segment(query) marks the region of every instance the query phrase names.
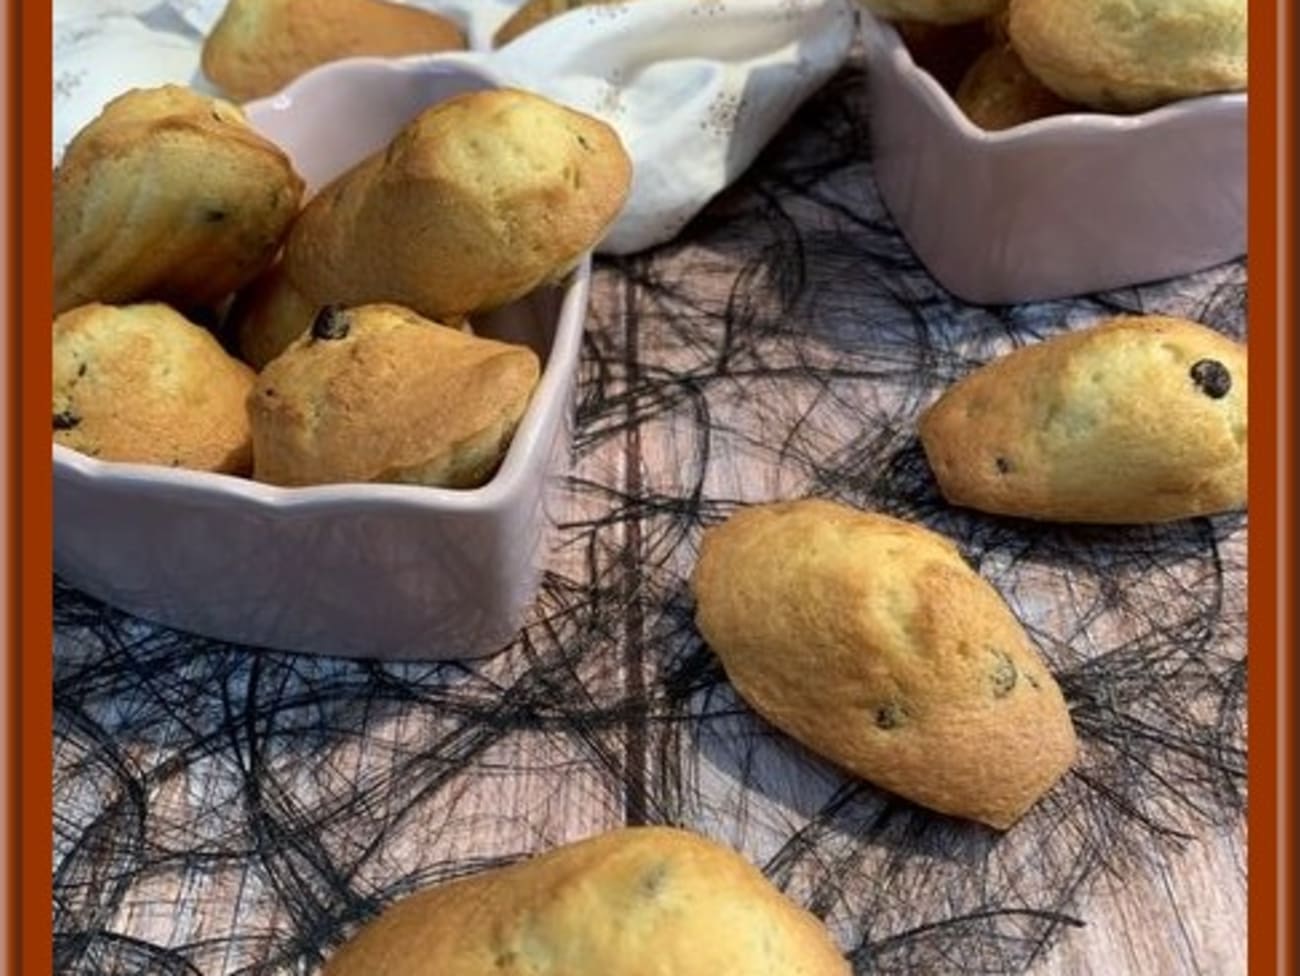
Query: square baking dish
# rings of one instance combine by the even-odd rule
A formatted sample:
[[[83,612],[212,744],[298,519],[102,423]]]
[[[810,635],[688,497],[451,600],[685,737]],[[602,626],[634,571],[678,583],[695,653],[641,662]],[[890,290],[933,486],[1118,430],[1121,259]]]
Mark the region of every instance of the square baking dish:
[[[1234,93],[1188,99],[1134,116],[1079,113],[1044,118],[1007,130],[991,133],[975,126],[933,76],[916,65],[896,29],[863,11],[860,20],[868,77],[869,123],[875,179],[883,201],[913,251],[938,282],[960,299],[977,304],[1004,304],[1061,298],[1184,275],[1242,256],[1246,249],[1246,94]]]
[[[544,288],[474,324],[479,334],[532,345],[544,365],[539,384],[497,474],[481,489],[453,490],[405,485],[339,485],[286,489],[224,475],[100,461],[54,445],[54,563],[62,578],[98,598],[146,619],[217,639],[275,649],[353,657],[426,660],[477,657],[495,652],[514,638],[537,591],[549,522],[547,498],[568,465],[576,375],[590,282],[589,256],[560,286]],[[453,94],[497,85],[484,70],[441,57],[400,62],[366,58],[330,64],[302,76],[278,96],[244,106],[252,125],[287,151],[312,189],[380,147],[417,112]]]

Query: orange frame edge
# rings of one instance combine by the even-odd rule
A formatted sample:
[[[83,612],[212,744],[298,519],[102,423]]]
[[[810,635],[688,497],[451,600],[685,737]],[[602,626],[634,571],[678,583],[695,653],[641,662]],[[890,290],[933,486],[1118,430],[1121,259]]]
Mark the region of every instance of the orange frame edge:
[[[1294,118],[1296,13],[1290,0],[1250,0],[1251,52],[1249,234],[1249,308],[1251,344],[1274,354],[1255,370],[1250,412],[1249,666],[1248,960],[1251,976],[1298,971],[1293,927],[1296,855],[1294,836],[1295,614],[1290,592],[1294,582],[1295,325]],[[8,378],[11,395],[9,458],[10,596],[7,724],[12,755],[7,840],[15,873],[7,882],[10,937],[7,971],[33,975],[53,972],[52,909],[52,509],[48,417],[50,372],[48,343],[24,341],[22,323],[52,320],[50,193],[52,6],[50,0],[8,4],[9,202],[15,219],[7,229],[11,280]]]
[[[1293,929],[1295,878],[1294,809],[1294,609],[1290,589],[1294,572],[1294,273],[1294,13],[1290,0],[1252,0],[1250,14],[1249,190],[1249,314],[1251,346],[1273,354],[1256,357],[1249,409],[1250,518],[1248,589],[1249,664],[1248,669],[1248,959],[1250,974],[1296,973],[1295,937]]]
[[[12,479],[16,476],[18,451],[17,400],[19,370],[16,339],[17,332],[16,267],[20,238],[16,216],[20,185],[17,161],[19,96],[17,22],[18,4],[10,4],[4,20],[5,136],[5,213],[8,218],[5,230],[5,307],[10,325],[5,341],[5,389],[8,399],[5,408],[5,526],[4,609],[7,658],[3,671],[5,766],[5,886],[3,900],[4,920],[0,922],[5,952],[6,971],[19,973],[17,909],[20,899],[20,871],[15,858],[20,847],[16,783],[18,763],[17,756],[20,726],[17,704],[18,654],[17,600],[19,549],[15,535],[19,520],[18,494]]]
[[[20,562],[14,575],[17,641],[10,649],[18,711],[16,803],[19,843],[12,859],[22,876],[14,903],[18,957],[14,972],[35,975],[53,972],[52,832],[52,464],[48,415],[51,383],[51,348],[41,328],[23,328],[24,324],[52,322],[51,148],[52,144],[52,0],[15,0],[11,5],[11,52],[20,92],[15,107],[19,127],[10,157],[17,176],[15,206],[20,236],[13,240],[12,269],[16,316],[11,320],[10,339],[19,397],[16,414],[18,519],[12,524],[12,537],[18,540]]]

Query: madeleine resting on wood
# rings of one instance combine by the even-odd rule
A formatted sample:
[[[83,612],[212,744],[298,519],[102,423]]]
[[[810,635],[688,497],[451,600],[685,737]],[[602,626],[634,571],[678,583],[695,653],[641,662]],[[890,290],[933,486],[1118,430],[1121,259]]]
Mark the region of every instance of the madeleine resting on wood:
[[[921,527],[828,501],[807,500],[748,507],[706,532],[692,581],[698,626],[740,696],[771,723],[814,751],[874,784],[931,809],[1006,829],[1063,776],[1076,754],[1076,738],[1062,694],[1006,603],[963,559],[952,542]]]
[[[948,390],[922,416],[919,435],[944,497],[952,503],[997,514],[1052,521],[1100,523],[1151,523],[1242,509],[1247,495],[1247,347],[1200,324],[1162,316],[1125,316],[1020,349],[975,371]]]
[[[683,830],[647,827],[617,830],[562,847],[520,863],[425,890],[398,901],[346,943],[326,963],[322,976],[612,976],[850,976],[850,968],[820,921],[785,898],[759,871],[730,849]]]

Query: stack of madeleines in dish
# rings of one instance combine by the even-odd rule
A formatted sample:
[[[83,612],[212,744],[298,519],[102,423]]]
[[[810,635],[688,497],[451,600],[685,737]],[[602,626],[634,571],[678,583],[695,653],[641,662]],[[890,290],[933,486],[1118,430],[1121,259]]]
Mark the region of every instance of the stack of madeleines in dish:
[[[130,92],[114,100],[70,144],[54,175],[54,438],[57,443],[105,460],[157,464],[252,477],[281,486],[383,481],[461,488],[479,487],[496,471],[539,380],[540,363],[533,349],[473,335],[472,321],[566,275],[601,238],[620,210],[630,187],[631,163],[614,131],[601,122],[535,95],[508,89],[473,92],[433,105],[405,126],[384,149],[355,165],[303,205],[304,184],[283,152],[252,129],[237,106],[176,86]]]
[[[986,130],[999,130],[1063,112],[1129,113],[1147,110],[1188,97],[1245,90],[1247,82],[1247,0],[1127,0],[1121,4],[1073,0],[859,0],[872,14],[894,22],[917,63],[935,75],[973,122]]]

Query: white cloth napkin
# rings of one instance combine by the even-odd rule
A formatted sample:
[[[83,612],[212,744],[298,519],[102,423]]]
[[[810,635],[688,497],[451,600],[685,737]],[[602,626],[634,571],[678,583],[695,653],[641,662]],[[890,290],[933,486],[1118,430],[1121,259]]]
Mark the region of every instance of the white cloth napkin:
[[[606,253],[632,253],[671,239],[708,201],[738,177],[799,104],[826,82],[846,59],[854,35],[855,9],[851,0],[635,0],[574,10],[543,23],[498,51],[490,50],[491,34],[523,0],[411,0],[461,22],[479,61],[507,81],[603,119],[617,129],[634,161],[635,177],[628,206],[599,249]],[[54,148],[56,160],[69,139],[113,97],[128,89],[174,82],[212,91],[198,66],[202,38],[219,17],[225,0],[56,0],[54,11]]]

